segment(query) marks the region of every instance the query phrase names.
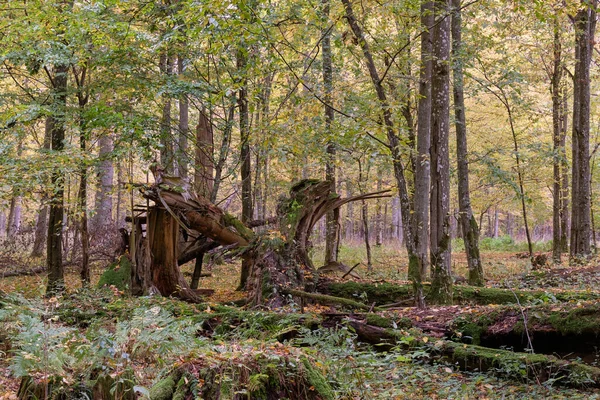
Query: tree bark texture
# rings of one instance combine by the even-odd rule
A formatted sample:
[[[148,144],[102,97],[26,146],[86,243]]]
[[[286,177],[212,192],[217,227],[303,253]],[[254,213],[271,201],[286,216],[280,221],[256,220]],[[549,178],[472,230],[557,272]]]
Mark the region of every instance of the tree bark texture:
[[[553,65],[550,90],[552,97],[553,135],[553,212],[553,261],[557,264],[561,264],[561,257],[564,250],[564,244],[566,233],[566,227],[564,223],[564,215],[568,213],[566,206],[568,206],[568,198],[566,205],[563,197],[565,194],[564,181],[564,177],[568,168],[565,151],[566,125],[566,115],[564,105],[566,99],[562,98],[564,94],[563,69],[561,34],[561,28],[558,15],[554,15]]]
[[[431,226],[430,238],[432,273],[432,285],[429,296],[434,302],[444,304],[452,304],[451,248],[450,233],[450,187],[449,149],[450,65],[450,31],[449,0],[436,0],[434,5],[435,9],[436,24],[433,29],[433,47],[432,92],[431,147]]]
[[[590,64],[592,56],[594,36],[596,24],[596,10],[597,0],[590,1],[582,0],[579,10],[574,19],[575,31],[575,65],[573,99],[572,162],[572,204],[570,256],[574,260],[588,257],[591,253],[591,229],[590,186],[591,182],[589,158],[590,154],[589,144],[590,138]]]
[[[170,94],[166,92],[162,95],[162,110],[160,124],[160,141],[161,145],[160,154],[160,163],[165,172],[170,175],[174,175],[175,157],[174,159],[173,139],[171,126],[172,120],[172,102]],[[160,54],[159,65],[160,71],[163,76],[163,79],[168,82],[173,72],[173,58],[164,51]]]
[[[429,0],[421,0],[421,63],[419,81],[419,89],[417,139],[417,160],[415,169],[414,215],[416,251],[421,275],[424,279],[428,275],[429,263],[428,247],[429,243],[429,217],[430,195],[430,162],[431,122],[432,100],[431,96],[432,62],[432,38],[431,31],[434,24],[434,17],[433,2]]]
[[[324,27],[322,34],[322,45],[323,78],[324,92],[323,99],[325,104],[324,108],[325,122],[325,134],[328,139],[326,150],[326,157],[325,180],[330,182],[332,186],[332,191],[335,192],[336,184],[336,170],[335,166],[336,150],[336,146],[333,140],[333,134],[332,125],[334,121],[334,111],[331,106],[333,101],[333,74],[331,44],[331,31],[329,28],[330,0],[322,0]],[[326,214],[326,232],[325,255],[324,265],[337,261],[338,247],[339,209],[335,209]]]
[[[188,174],[188,135],[190,134],[189,129],[189,101],[187,95],[183,94],[179,100],[179,116],[178,127],[179,133],[177,155],[178,175],[183,178],[186,178]],[[185,72],[185,61],[182,55],[179,55],[177,59],[178,75],[182,76]]]
[[[462,21],[460,8],[462,0],[451,0],[452,12],[452,23],[451,27],[452,33],[453,76],[454,80],[453,90],[457,152],[458,194],[459,210],[459,218],[462,230],[468,266],[468,280],[470,285],[477,286],[484,286],[483,270],[479,250],[479,229],[471,207],[470,193],[466,121],[464,99],[464,89],[461,32]]]
[[[98,179],[100,186],[95,196],[95,204],[96,214],[94,219],[93,228],[96,231],[104,232],[110,229],[113,225],[112,212],[113,200],[112,189],[113,191],[114,168],[111,154],[113,150],[113,137],[107,134],[100,137],[98,142],[99,144],[99,152],[98,156],[100,160],[98,168]]]
[[[48,280],[46,293],[51,296],[64,290],[64,269],[62,259],[63,219],[64,213],[64,183],[61,171],[56,170],[51,173],[51,183],[54,190],[50,200],[47,242],[47,262]],[[48,117],[52,128],[51,133],[51,147],[53,152],[59,153],[64,149],[66,109],[67,97],[68,65],[58,65],[54,67],[52,93],[53,97],[52,102],[52,115]]]

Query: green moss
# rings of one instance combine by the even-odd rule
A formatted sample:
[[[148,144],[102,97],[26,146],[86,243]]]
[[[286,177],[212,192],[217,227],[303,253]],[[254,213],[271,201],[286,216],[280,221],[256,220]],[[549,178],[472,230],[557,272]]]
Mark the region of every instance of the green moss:
[[[600,334],[600,311],[595,305],[590,308],[577,308],[566,311],[559,311],[551,312],[545,321],[540,321],[549,323],[551,326],[564,335],[569,334],[576,334],[589,333]]]
[[[579,363],[559,359],[553,356],[538,354],[519,353],[498,349],[493,349],[477,346],[446,342],[443,346],[443,351],[453,362],[457,362],[462,368],[467,370],[476,369],[482,371],[490,371],[501,376],[512,379],[524,379],[529,378],[541,381],[549,379],[557,379],[559,383],[577,387],[590,385],[595,386],[600,385],[600,369]]]
[[[309,384],[313,387],[315,392],[319,394],[322,399],[327,400],[335,400],[335,395],[331,387],[322,373],[315,368],[306,357],[302,357],[302,362],[304,366],[304,370],[306,371],[306,377]]]
[[[131,283],[131,262],[127,256],[121,256],[118,262],[111,264],[108,268],[102,275],[98,283],[98,287],[109,286],[113,285],[122,291],[129,290]]]
[[[162,379],[151,388],[149,396],[150,400],[171,400],[176,387],[176,382],[173,374],[169,374],[166,378]]]
[[[326,291],[333,296],[355,299],[366,297],[365,302],[380,305],[388,304],[404,300],[410,300],[413,296],[413,290],[412,285],[399,285],[388,283],[368,283],[350,282],[336,283],[332,282],[326,285]],[[453,298],[455,303],[466,304],[516,304],[518,299],[521,305],[537,299],[544,301],[548,298],[548,293],[544,291],[512,291],[508,289],[475,287],[456,284],[453,288]],[[592,293],[568,292],[554,293],[554,297],[559,301],[584,300],[598,299],[599,295]],[[426,292],[430,289],[430,285],[424,283],[423,287]]]

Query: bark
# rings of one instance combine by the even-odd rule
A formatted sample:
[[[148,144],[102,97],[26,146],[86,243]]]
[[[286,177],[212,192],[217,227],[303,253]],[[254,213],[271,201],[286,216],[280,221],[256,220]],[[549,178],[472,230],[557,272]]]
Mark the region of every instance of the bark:
[[[231,104],[228,109],[225,128],[223,131],[222,142],[219,151],[219,156],[214,168],[215,168],[214,176],[213,189],[210,199],[212,202],[216,202],[217,196],[221,181],[222,174],[225,167],[230,149],[231,140],[235,109],[235,104]]]
[[[47,268],[48,274],[47,295],[51,296],[64,290],[64,269],[62,259],[62,249],[64,204],[64,183],[61,171],[55,170],[51,175],[52,194],[50,198],[50,204],[47,241]],[[52,151],[59,155],[64,148],[66,114],[67,90],[68,66],[64,65],[58,65],[54,68],[52,89],[53,113],[48,117],[51,127],[51,143]]]
[[[80,275],[83,286],[89,285],[90,281],[89,250],[89,236],[87,210],[87,185],[88,169],[85,160],[80,169],[80,184],[78,192],[79,212],[79,226],[81,242],[82,261],[81,262],[81,271]],[[87,143],[86,138],[88,134],[87,126],[83,114],[83,109],[87,102],[87,96],[79,99],[80,114],[79,119],[80,133],[80,149],[83,155],[87,152]]]
[[[240,154],[242,193],[242,223],[246,223],[252,219],[253,215],[252,190],[252,174],[251,163],[250,140],[250,131],[248,101],[248,80],[246,76],[248,59],[247,49],[239,49],[237,55],[237,65],[238,73],[242,74],[241,86],[238,92],[239,123],[240,133]],[[250,271],[251,266],[243,260],[240,278],[240,289],[245,287]]]
[[[46,191],[42,193],[40,204],[40,210],[37,217],[34,238],[34,242],[31,257],[35,258],[43,256],[46,243],[46,238],[48,227],[48,214],[49,208],[47,204],[48,198]],[[51,118],[46,118],[44,139],[42,148],[46,151],[50,150],[51,146],[51,135],[52,131]]]
[[[383,237],[383,227],[384,217],[382,211],[382,201],[380,198],[376,203],[375,229],[375,245],[379,247],[382,245]],[[381,176],[384,171],[378,171],[378,176],[376,190],[378,191],[382,190],[382,181]]]
[[[188,174],[188,135],[190,134],[189,129],[189,101],[187,95],[183,94],[179,100],[179,121],[178,125],[179,133],[177,155],[178,175],[183,178],[186,178]],[[185,61],[182,55],[178,55],[178,73],[181,77],[185,72]]]
[[[108,230],[113,226],[112,213],[113,200],[112,196],[114,173],[114,169],[113,162],[111,158],[111,154],[113,150],[113,138],[109,135],[104,135],[99,138],[99,153],[98,155],[100,162],[98,169],[98,180],[100,184],[99,190],[96,192],[95,201],[96,216],[93,221],[93,229],[97,231],[104,232]]]
[[[432,109],[431,84],[433,63],[432,62],[432,39],[430,30],[434,23],[434,17],[433,2],[429,0],[421,0],[421,28],[422,32],[421,39],[421,62],[419,82],[417,143],[417,158],[415,176],[415,184],[414,205],[415,243],[420,272],[423,279],[427,276],[429,268],[428,246],[429,242],[429,217],[430,195],[430,154],[431,128],[431,113]]]
[[[194,179],[194,187],[196,192],[200,195],[207,198],[211,198],[214,188],[214,180],[213,176],[214,168],[213,153],[214,149],[213,142],[213,130],[209,119],[204,113],[200,113],[199,121],[196,130],[195,166]]]
[[[354,228],[354,208],[353,203],[348,203],[346,207],[346,214],[345,225],[346,223],[345,236],[348,241],[349,240],[353,239],[355,231]],[[349,179],[346,179],[346,196],[348,197],[352,196],[352,185]]]
[[[433,301],[442,304],[452,304],[452,296],[450,221],[449,128],[449,113],[450,101],[449,97],[450,71],[449,59],[450,53],[450,29],[449,0],[436,0],[434,4],[437,23],[433,29],[433,50],[434,60],[432,74],[432,97],[431,142],[431,219],[430,238],[432,273],[432,286],[429,296]]]
[[[166,210],[156,208],[152,208],[148,215],[148,244],[150,251],[150,276],[153,284],[162,296],[169,296],[173,295],[189,301],[199,302],[200,298],[188,285],[179,270],[177,260],[177,242],[179,234],[179,224],[171,214]]]
[[[369,234],[369,228],[368,207],[366,201],[362,199],[361,204],[361,212],[365,246],[367,258],[367,267],[369,272],[373,271],[372,270],[372,261],[371,248]],[[359,174],[359,182],[360,194],[363,195],[364,193],[363,184],[364,186],[365,181],[368,181],[368,168],[365,174],[363,171],[362,164],[359,158],[358,162]]]
[[[196,129],[195,169],[194,177],[195,183],[195,192],[206,198],[210,198],[213,192],[214,186],[213,174],[214,168],[213,153],[214,149],[213,144],[213,132],[211,123],[207,116],[201,111],[199,122]],[[202,271],[204,252],[197,253],[192,279],[190,285],[191,289],[197,289]]]
[[[333,75],[331,45],[331,32],[327,26],[329,21],[330,7],[330,0],[322,0],[323,12],[323,17],[327,31],[322,32],[322,45],[323,78],[324,92],[323,99],[325,104],[324,108],[325,120],[325,135],[329,138],[326,150],[326,163],[325,180],[330,182],[332,186],[332,191],[335,191],[336,185],[336,171],[335,167],[336,147],[332,139],[333,135],[332,125],[334,121],[334,111],[332,107],[333,101],[332,93],[333,91]],[[325,255],[324,265],[337,261],[338,248],[339,209],[335,209],[326,214],[326,232]]]
[[[560,220],[561,228],[561,250],[564,254],[569,252],[569,190],[569,167],[566,152],[566,139],[568,128],[568,89],[567,85],[564,85],[562,98],[563,100],[562,107],[563,124],[560,145],[561,171],[561,209],[562,211]]]
[[[10,204],[10,208],[7,223],[7,237],[14,239],[20,230],[21,220],[22,200],[22,196],[16,195],[12,197]]]
[[[477,286],[484,286],[483,270],[479,250],[479,229],[471,207],[470,193],[466,121],[464,99],[464,89],[461,32],[462,26],[460,6],[462,0],[452,0],[452,40],[453,74],[454,81],[453,90],[457,152],[458,197],[459,207],[459,218],[463,236],[467,258],[469,276],[468,280],[470,285]],[[497,230],[497,209],[496,211],[496,232]]]
[[[554,15],[553,65],[550,89],[552,97],[553,137],[553,153],[554,151],[553,163],[553,262],[560,265],[564,246],[563,240],[566,233],[563,229],[564,222],[564,216],[567,212],[563,199],[564,193],[563,185],[566,166],[566,160],[562,158],[565,152],[565,142],[566,132],[564,120],[566,116],[564,108],[563,89],[564,85],[562,81],[563,73],[562,47],[561,40],[561,29],[558,15]]]
[[[172,105],[170,94],[165,92],[162,97],[162,110],[160,124],[160,141],[161,145],[160,154],[160,163],[165,172],[169,175],[174,175],[175,160],[173,146],[173,138],[171,128],[172,117],[171,113]],[[173,73],[173,59],[166,52],[162,52],[160,55],[159,65],[160,71],[166,81],[168,81]]]
[[[575,67],[573,96],[574,100],[573,109],[572,156],[572,198],[571,237],[570,256],[572,260],[576,260],[589,257],[591,253],[590,241],[591,237],[590,231],[591,227],[590,186],[591,182],[589,158],[590,154],[589,144],[590,136],[590,65],[593,48],[593,41],[596,23],[596,13],[595,9],[597,1],[582,0],[580,9],[574,18],[575,32]]]
[[[391,154],[395,178],[397,182],[399,192],[403,223],[405,243],[409,258],[409,276],[414,285],[416,304],[420,307],[424,307],[422,287],[422,277],[418,261],[414,238],[414,234],[411,227],[411,209],[404,167],[402,163],[402,155],[400,149],[400,142],[395,130],[396,129],[392,118],[391,109],[368,43],[361,28],[356,19],[350,0],[342,0],[345,10],[348,23],[362,50],[372,83],[376,92],[379,101],[389,147]]]

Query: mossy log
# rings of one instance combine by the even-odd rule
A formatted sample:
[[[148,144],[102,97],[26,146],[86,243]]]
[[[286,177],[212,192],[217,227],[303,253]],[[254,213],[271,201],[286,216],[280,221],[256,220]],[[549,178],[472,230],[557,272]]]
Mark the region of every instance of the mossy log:
[[[229,398],[234,400],[251,399],[277,400],[284,398],[292,400],[332,400],[336,397],[327,380],[317,367],[305,356],[299,355],[295,356],[275,350],[268,351],[262,350],[258,353],[236,354],[230,361],[223,358],[212,359],[208,356],[200,360],[188,362],[172,370],[150,389],[150,400],[181,400],[198,396],[206,399]]]
[[[453,332],[455,337],[474,344],[489,347],[508,347],[520,351],[532,346],[536,353],[572,355],[584,358],[588,356],[595,356],[595,349],[600,341],[600,306],[595,302],[590,303],[541,305],[526,307],[522,310],[518,307],[504,307],[492,310],[483,314],[465,314],[455,319],[448,329]]]
[[[358,319],[354,317],[346,317],[342,319],[332,318],[339,324],[345,324],[351,326],[360,341],[374,345],[376,349],[387,351],[395,347],[414,350],[419,347],[428,353],[430,362],[442,360],[457,365],[461,370],[470,371],[487,372],[505,379],[530,380],[539,384],[551,379],[562,385],[574,387],[600,387],[600,369],[580,362],[561,359],[551,355],[525,353],[454,342],[441,339],[436,341],[420,339],[420,335],[413,332],[412,340],[406,340],[406,332],[386,326],[389,322],[384,317],[373,319]],[[322,324],[329,327],[330,323],[326,319]]]
[[[549,355],[514,352],[500,349],[493,349],[485,347],[445,341],[428,347],[447,361],[457,364],[461,370],[488,372],[503,378],[521,380],[528,379],[539,384],[549,380],[555,380],[557,384],[572,387],[600,387],[600,368],[595,367],[578,362],[565,360]]]
[[[483,305],[492,304],[515,304],[518,298],[520,303],[527,303],[533,300],[547,300],[552,297],[559,301],[584,300],[599,299],[599,295],[595,293],[573,292],[563,292],[551,293],[544,291],[532,291],[520,290],[512,291],[508,289],[475,287],[454,285],[454,303]],[[375,303],[379,306],[413,299],[413,288],[410,284],[403,285],[387,283],[336,282],[321,280],[318,286],[318,291],[322,293],[345,298],[353,299],[365,297],[368,303]],[[430,286],[424,283],[424,289],[426,293]]]
[[[353,300],[345,298],[326,295],[315,293],[309,293],[298,290],[290,289],[282,289],[282,293],[307,299],[313,300],[319,303],[324,304],[337,304],[345,306],[356,309],[365,310],[379,311],[379,309],[375,307]]]
[[[80,382],[68,382],[59,376],[53,376],[46,379],[35,379],[29,376],[22,377],[17,394],[17,398],[21,400],[41,399],[56,400],[79,399],[110,400],[132,400],[137,399],[133,389],[132,373],[126,371],[121,377],[125,376],[129,379],[116,379],[106,374],[101,374],[94,379]]]

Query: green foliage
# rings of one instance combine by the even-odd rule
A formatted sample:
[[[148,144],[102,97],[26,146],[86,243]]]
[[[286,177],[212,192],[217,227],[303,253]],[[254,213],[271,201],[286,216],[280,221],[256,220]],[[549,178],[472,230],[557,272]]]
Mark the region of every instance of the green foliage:
[[[100,288],[107,286],[114,286],[120,290],[124,291],[129,290],[131,283],[131,262],[127,255],[122,255],[118,261],[118,262],[110,264],[107,270],[101,276],[97,285]]]

